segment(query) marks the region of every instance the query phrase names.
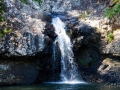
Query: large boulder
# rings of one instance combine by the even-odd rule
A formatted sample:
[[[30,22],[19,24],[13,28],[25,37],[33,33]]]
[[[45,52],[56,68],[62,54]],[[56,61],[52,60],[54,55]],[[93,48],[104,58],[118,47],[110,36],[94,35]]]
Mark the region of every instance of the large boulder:
[[[119,59],[115,60],[117,59],[107,58],[105,59],[104,59],[102,63],[98,69],[98,72],[100,76],[103,80],[108,82],[113,83],[119,84],[120,82],[120,76],[119,78],[120,74],[119,72],[120,70],[120,64]]]
[[[110,33],[106,34],[108,33],[105,33],[101,35],[100,47],[100,51],[102,54],[114,56],[120,56],[120,30],[118,29],[114,31],[113,32],[113,33],[108,34]],[[110,40],[112,41],[109,41]]]
[[[0,61],[0,85],[15,85],[26,84],[30,84],[35,83],[36,80],[39,74],[39,68],[35,62],[32,62],[32,63],[28,61],[16,61],[18,62],[14,61]]]
[[[45,49],[52,44],[51,41],[51,40],[48,36],[44,35],[44,32],[46,23],[41,20],[45,19],[42,17],[44,13],[41,11],[39,6],[34,6],[38,4],[34,3],[34,5],[30,3],[33,1],[29,0],[29,4],[24,4],[22,3],[18,0],[5,0],[6,7],[7,9],[7,14],[6,12],[7,18],[11,23],[13,27],[12,30],[12,32],[8,34],[3,37],[0,43],[0,53],[4,54],[5,55],[10,57],[11,56],[33,56],[39,52],[44,52]]]

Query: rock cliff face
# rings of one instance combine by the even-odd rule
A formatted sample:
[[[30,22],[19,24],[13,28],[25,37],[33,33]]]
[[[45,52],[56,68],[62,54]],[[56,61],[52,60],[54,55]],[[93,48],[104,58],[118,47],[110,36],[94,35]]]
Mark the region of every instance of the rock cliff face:
[[[72,42],[73,42],[74,47],[73,48],[76,60],[78,63],[80,67],[81,71],[83,75],[83,79],[87,81],[91,81],[104,82],[106,81],[115,82],[113,83],[118,82],[120,81],[114,78],[114,81],[111,80],[109,76],[110,72],[110,68],[106,73],[102,75],[101,74],[99,71],[99,67],[103,66],[100,64],[105,61],[103,61],[103,60],[109,57],[113,62],[110,63],[112,63],[116,60],[114,59],[118,59],[118,63],[120,58],[119,51],[120,46],[119,41],[119,28],[120,26],[119,21],[120,21],[118,16],[118,21],[112,20],[110,20],[106,18],[104,18],[105,10],[109,5],[110,7],[112,2],[113,4],[113,1],[109,2],[108,0],[104,1],[104,0],[94,0],[85,1],[81,0],[78,7],[74,7],[74,5],[70,5],[72,6],[70,12],[68,9],[67,14],[63,15],[58,15],[61,19],[62,20],[66,23],[67,27],[67,32],[70,37]],[[116,71],[117,72],[120,71],[114,65],[111,67],[116,69],[114,73],[113,72],[114,76]],[[110,37],[110,33],[112,33],[114,38]],[[109,38],[112,38],[111,42],[110,40],[109,42]],[[111,66],[109,62],[107,65],[110,66]],[[105,74],[106,77],[104,78],[103,78]],[[83,6],[86,5],[86,7]],[[119,64],[118,67],[120,67]]]
[[[0,85],[10,85],[29,84],[33,84],[56,79],[50,77],[54,74],[51,72],[56,72],[54,75],[58,80],[59,76],[60,75],[58,75],[60,71],[59,68],[59,58],[58,61],[54,63],[56,63],[56,69],[53,70],[54,67],[53,66],[54,62],[52,61],[53,59],[52,52],[53,54],[53,41],[56,36],[53,30],[50,37],[49,34],[51,33],[46,31],[50,28],[48,27],[44,17],[46,17],[38,4],[39,3],[35,3],[31,0],[28,0],[27,4],[21,3],[20,0],[4,0],[5,2],[6,7],[7,11],[6,13],[7,19],[12,25],[13,26],[12,31],[11,33],[5,35],[0,42]],[[58,52],[59,54],[59,49]]]
[[[95,0],[90,0],[90,2],[84,2],[86,1],[80,0],[82,1],[76,0],[63,0],[65,1],[59,0],[53,0],[51,1],[47,0],[43,0],[40,7],[37,2],[30,0],[28,0],[26,4],[21,3],[19,0],[5,0],[8,11],[6,14],[8,16],[7,19],[10,20],[13,26],[13,32],[8,35],[4,36],[1,43],[0,44],[0,52],[3,53],[5,52],[7,56],[25,56],[29,55],[30,56],[34,55],[38,52],[42,52],[51,42],[56,36],[54,32],[54,30],[49,31],[48,29],[52,28],[52,25],[50,26],[45,22],[46,19],[49,12],[49,16],[50,14],[51,13],[67,13],[66,17],[65,15],[58,16],[67,24],[69,30],[72,29],[73,31],[73,33],[77,32],[76,34],[81,32],[82,35],[79,35],[82,36],[84,36],[84,40],[88,35],[88,33],[91,34],[90,31],[92,29],[88,30],[86,28],[86,32],[84,27],[82,31],[80,31],[81,26],[86,27],[88,27],[84,25],[87,25],[94,28],[96,28],[99,30],[96,32],[100,32],[102,36],[103,37],[107,37],[105,32],[107,32],[112,29],[109,24],[109,20],[105,19],[104,18],[104,11],[107,6],[109,6],[109,5],[108,1],[105,1],[103,5],[103,1]],[[107,53],[111,50],[108,51],[107,47],[108,47],[106,42],[106,45],[100,45],[105,47],[107,48],[102,48],[101,46],[101,52],[106,53]],[[102,44],[104,41],[105,43],[105,39],[101,39]],[[45,29],[45,25],[48,26],[47,29]],[[87,4],[87,6],[85,9],[84,5]],[[71,37],[75,36],[75,35],[74,35]]]
[[[6,15],[8,20],[12,24],[13,28],[11,33],[5,35],[0,42],[0,85],[26,84],[32,84],[47,81],[53,80],[54,81],[59,79],[60,67],[60,56],[59,47],[56,47],[57,56],[58,60],[57,62],[53,62],[53,42],[57,36],[54,31],[55,31],[53,25],[51,25],[51,19],[53,15],[57,15],[66,25],[66,31],[70,38],[73,44],[73,49],[75,56],[75,60],[78,64],[82,76],[85,81],[98,82],[106,81],[109,82],[119,82],[120,80],[115,78],[111,79],[111,75],[110,77],[111,70],[115,70],[114,75],[119,71],[115,66],[117,64],[119,67],[120,51],[120,42],[119,29],[115,31],[113,30],[120,26],[119,20],[114,23],[106,18],[104,18],[105,8],[111,5],[112,0],[109,4],[109,0],[42,0],[42,2],[39,6],[39,3],[33,0],[29,0],[25,3],[20,2],[20,0],[4,0],[7,10]],[[114,38],[110,43],[108,40],[108,34],[109,32],[113,33]],[[108,59],[109,56],[109,61]]]

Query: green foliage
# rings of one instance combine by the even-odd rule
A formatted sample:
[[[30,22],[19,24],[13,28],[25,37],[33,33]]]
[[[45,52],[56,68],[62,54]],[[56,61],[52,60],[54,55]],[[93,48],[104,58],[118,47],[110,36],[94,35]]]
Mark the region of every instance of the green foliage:
[[[42,1],[43,0],[32,0],[38,2],[39,4],[40,6],[42,2]],[[20,0],[21,2],[26,4],[27,2],[27,0]]]
[[[113,9],[113,11],[120,14],[120,3],[119,3],[115,5]]]
[[[110,42],[114,39],[114,35],[111,33],[109,33],[107,38],[108,40],[108,42]]]
[[[105,18],[106,16],[109,20],[110,19],[114,16],[115,16],[115,14],[111,8],[107,8],[105,14]]]
[[[109,19],[113,18],[115,16],[120,14],[120,2],[117,1],[117,0],[113,1],[117,4],[111,8],[107,8],[105,12],[105,17],[107,17]]]
[[[0,37],[3,37],[4,35],[2,31],[0,31]]]
[[[27,3],[27,0],[19,0],[23,3]]]
[[[4,34],[8,34],[8,33],[12,32],[12,29],[6,29],[6,28],[3,30]]]
[[[114,4],[115,3],[119,2],[119,0],[113,0]]]
[[[0,22],[1,22],[4,20],[3,15],[4,17],[5,8],[4,1],[2,0],[0,2]]]

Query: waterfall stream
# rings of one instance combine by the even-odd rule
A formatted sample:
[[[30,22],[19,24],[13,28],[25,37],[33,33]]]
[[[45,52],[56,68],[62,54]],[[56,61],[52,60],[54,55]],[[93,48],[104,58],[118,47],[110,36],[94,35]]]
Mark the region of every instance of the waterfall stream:
[[[67,36],[65,28],[65,24],[57,17],[52,19],[52,23],[55,28],[55,33],[58,35],[55,41],[57,45],[57,43],[58,43],[61,53],[61,75],[60,75],[62,83],[63,82],[78,82],[79,80],[80,74],[78,74],[77,70],[77,66],[75,62],[74,61],[74,55],[72,49],[72,44],[69,37]]]

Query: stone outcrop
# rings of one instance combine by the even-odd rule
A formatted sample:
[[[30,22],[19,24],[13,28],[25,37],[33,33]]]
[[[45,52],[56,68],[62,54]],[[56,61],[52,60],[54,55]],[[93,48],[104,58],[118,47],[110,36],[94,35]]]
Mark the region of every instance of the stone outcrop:
[[[54,47],[54,41],[57,36],[54,29],[53,25],[51,24],[51,20],[52,16],[58,16],[66,25],[66,31],[70,38],[73,44],[73,50],[75,55],[75,59],[78,64],[80,72],[83,77],[83,80],[91,82],[100,82],[104,81],[111,82],[119,82],[120,80],[115,77],[111,79],[111,75],[116,75],[116,72],[119,72],[119,69],[114,66],[120,66],[119,62],[120,52],[120,39],[119,34],[120,34],[119,30],[115,31],[113,30],[119,27],[119,20],[117,21],[113,19],[109,20],[103,17],[104,16],[105,8],[112,5],[112,1],[110,4],[108,0],[42,0],[42,2],[39,6],[39,3],[32,0],[27,0],[26,4],[20,2],[20,0],[4,0],[6,5],[7,10],[6,14],[8,22],[9,20],[13,27],[11,33],[5,35],[2,39],[0,43],[0,85],[4,85],[9,84],[7,85],[20,84],[33,84],[51,80],[56,81],[54,80],[59,80],[60,68],[60,56],[59,47]],[[107,35],[108,37],[108,32],[113,32],[114,38],[111,42],[108,42]],[[105,55],[109,55],[112,57],[118,58],[118,61],[108,58],[102,61],[103,57],[104,58],[109,57]],[[57,56],[54,58],[58,58],[58,61],[53,62],[53,53],[56,53]],[[57,51],[54,51],[52,47],[56,48]],[[28,57],[32,58],[30,61]],[[102,53],[102,58],[100,57]]]
[[[106,44],[105,54],[110,54],[114,56],[120,56],[120,40],[116,40],[118,41],[114,41],[110,43],[107,45]]]
[[[104,59],[101,65],[98,69],[98,72],[102,78],[102,79],[108,81],[106,82],[116,83],[120,83],[120,76],[119,78],[120,74],[119,72],[120,70],[120,64],[119,60],[111,59],[112,58],[108,58]]]
[[[48,45],[51,41],[50,41],[49,37],[45,36],[44,32],[46,23],[41,20],[44,18],[40,16],[44,16],[42,11],[38,9],[41,7],[35,6],[37,7],[31,5],[31,2],[29,2],[28,6],[27,4],[23,4],[18,0],[5,0],[7,11],[6,15],[8,20],[11,21],[13,28],[11,33],[6,35],[3,37],[1,42],[0,43],[0,53],[5,53],[6,56],[33,56],[37,53],[39,52],[43,52]],[[34,8],[31,8],[32,7]]]
[[[107,54],[105,55],[109,54],[107,55],[118,56],[119,58],[120,54],[119,50],[120,46],[120,41],[119,30],[120,29],[116,30],[112,33],[110,34],[114,36],[113,37],[110,43],[108,40],[108,38],[112,38],[107,35],[105,36],[103,36],[105,35],[101,36],[101,39],[100,50],[102,54]]]
[[[108,43],[105,48],[105,52],[104,53],[113,55],[114,56],[120,56],[120,33],[119,29],[113,32],[113,34],[114,38],[112,42]]]

